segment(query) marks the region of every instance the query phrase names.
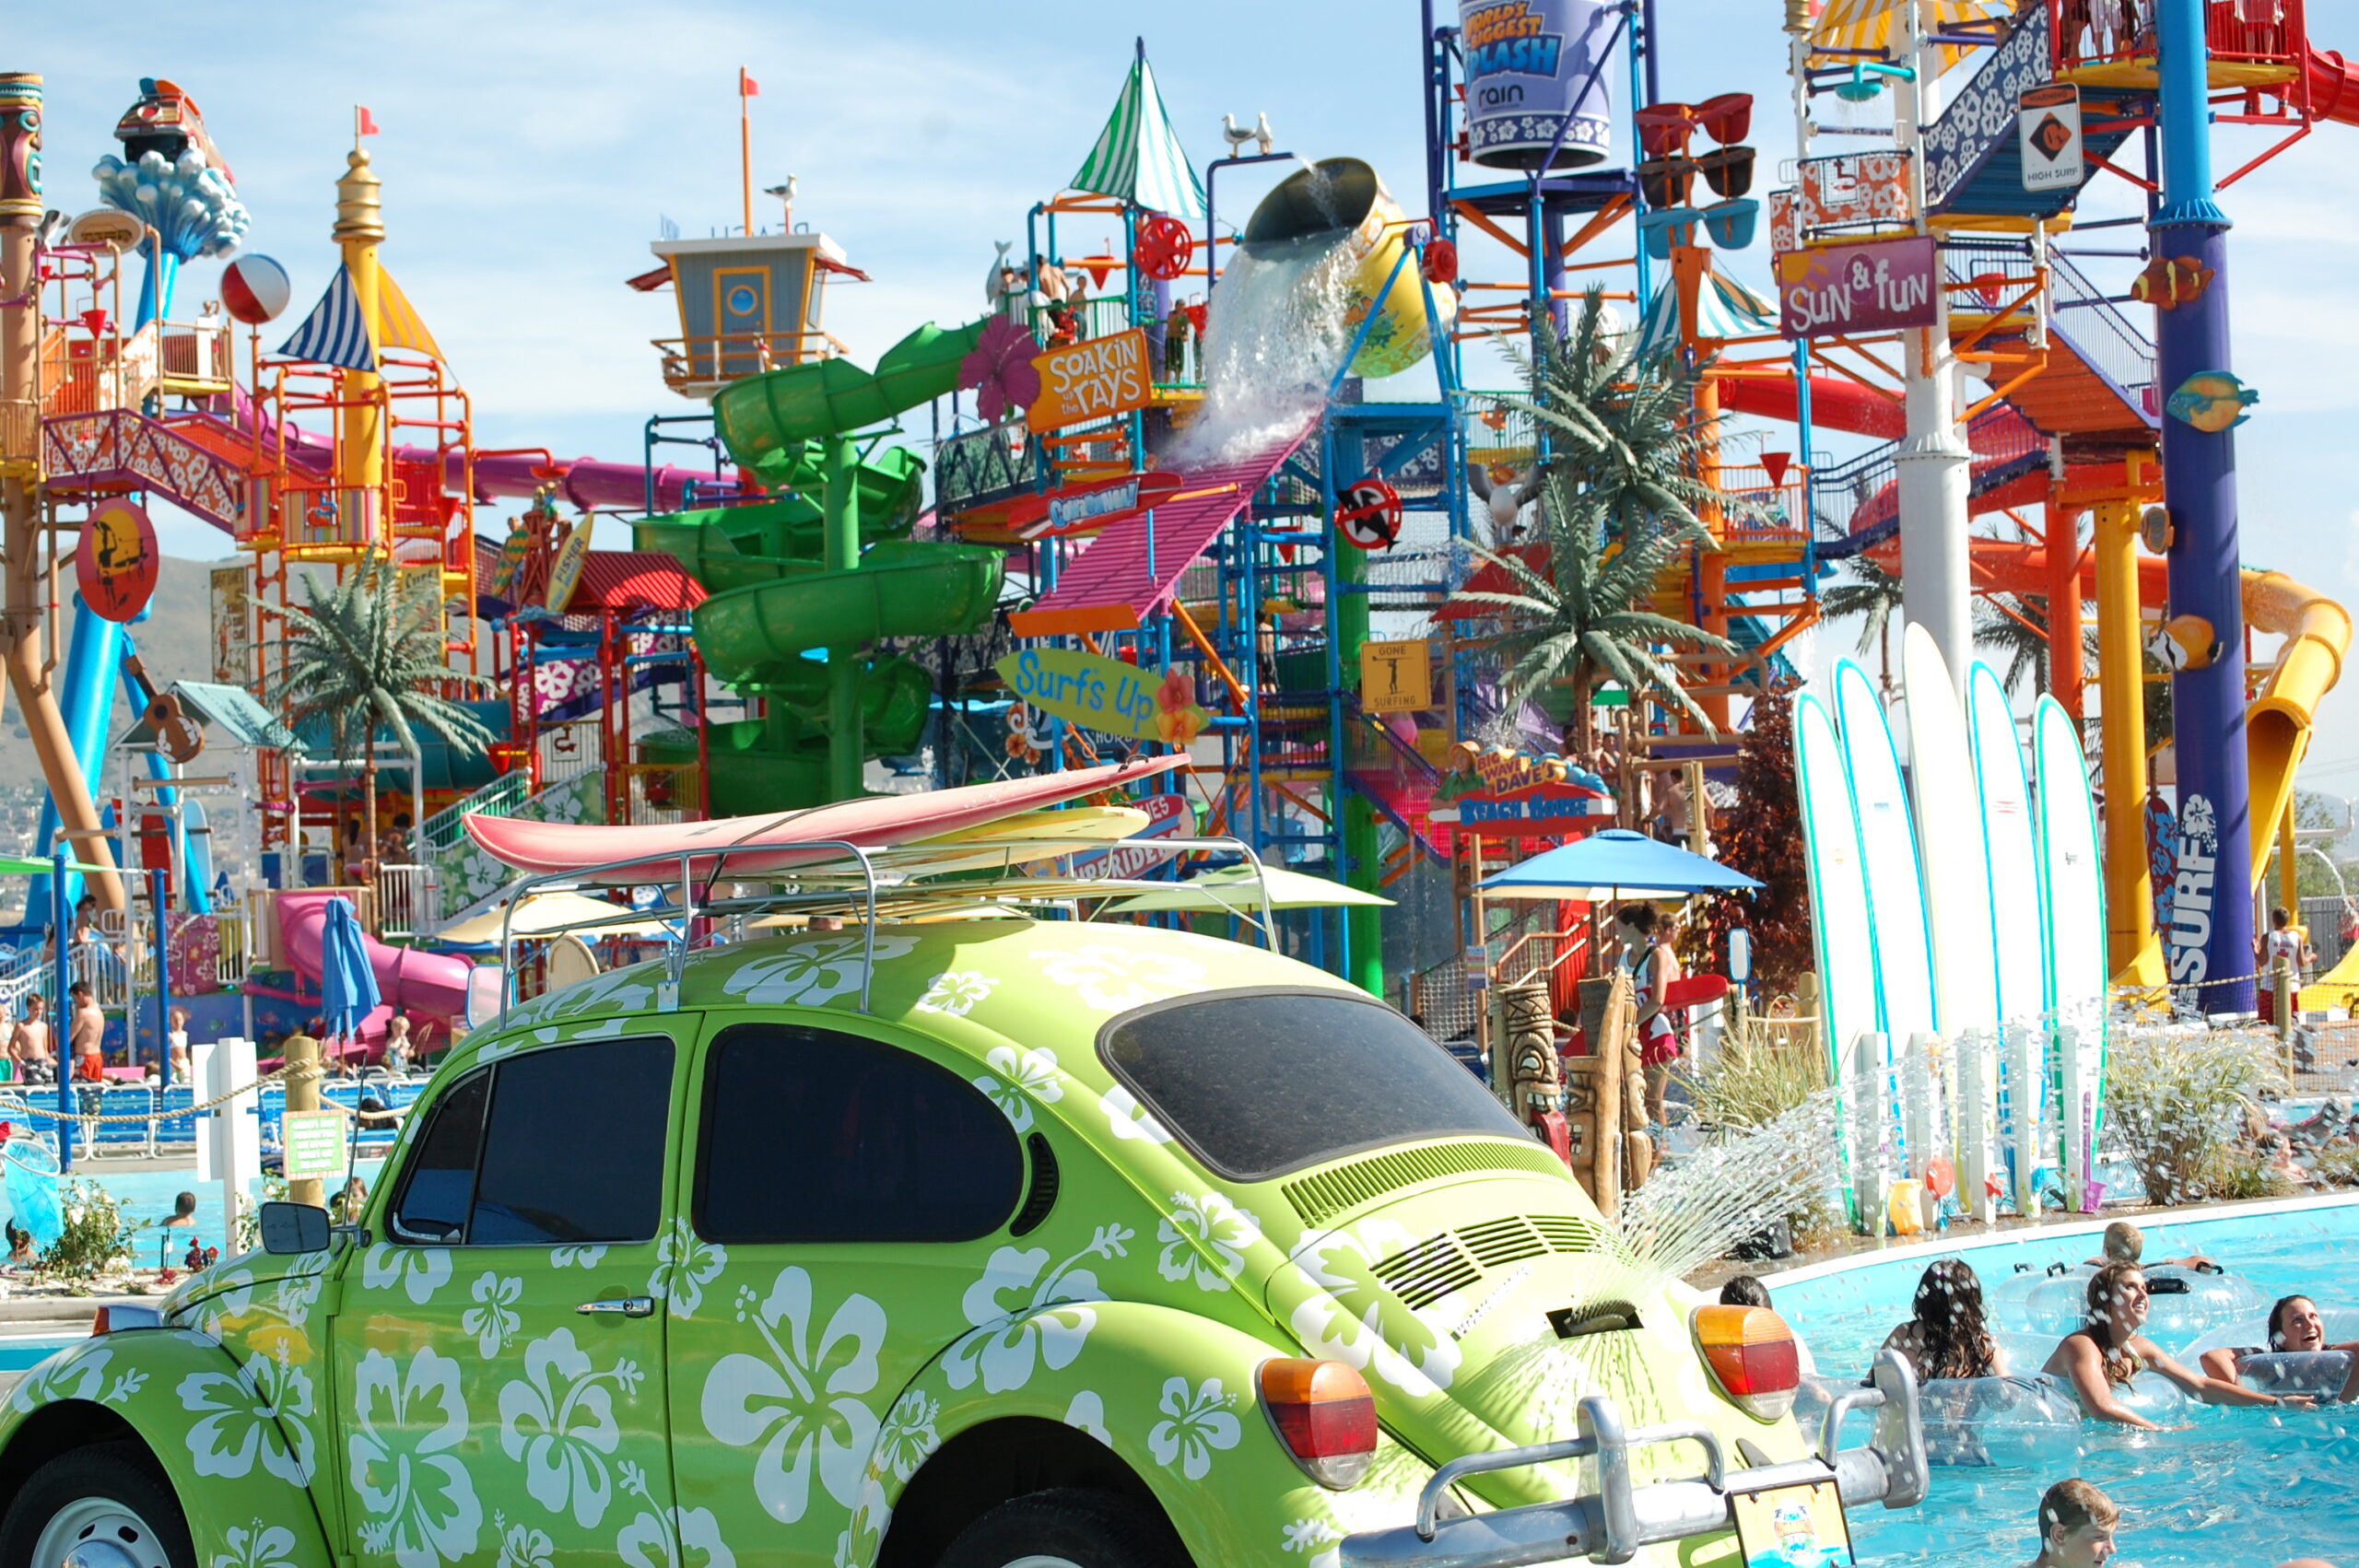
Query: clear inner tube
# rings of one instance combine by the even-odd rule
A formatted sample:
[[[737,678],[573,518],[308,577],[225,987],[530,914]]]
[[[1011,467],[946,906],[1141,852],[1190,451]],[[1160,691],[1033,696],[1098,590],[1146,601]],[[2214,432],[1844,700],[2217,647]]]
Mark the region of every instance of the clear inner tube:
[[[2198,1270],[2160,1264],[2145,1271],[2149,1288],[2149,1311],[2143,1332],[2166,1349],[2181,1345],[2219,1327],[2268,1310],[2271,1302],[2259,1286],[2240,1274]],[[2061,1337],[2086,1322],[2086,1292],[2095,1269],[2083,1263],[2062,1272],[2017,1273],[1986,1285],[1985,1296],[1994,1328]]]

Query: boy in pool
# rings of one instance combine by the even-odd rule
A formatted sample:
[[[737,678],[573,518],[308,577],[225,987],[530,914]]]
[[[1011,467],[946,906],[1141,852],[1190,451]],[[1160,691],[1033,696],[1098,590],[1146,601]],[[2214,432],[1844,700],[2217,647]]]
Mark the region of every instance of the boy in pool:
[[[2100,1256],[2085,1260],[2090,1267],[2101,1267],[2117,1261],[2142,1266],[2143,1236],[2140,1228],[2130,1221],[2118,1220],[2108,1224],[2104,1232]],[[2157,1266],[2169,1266],[2215,1272],[2222,1271],[2215,1261],[2199,1254],[2157,1260]]]
[[[2335,1399],[2347,1403],[2359,1397],[2359,1340],[2328,1344],[2322,1316],[2310,1297],[2292,1294],[2277,1301],[2268,1316],[2266,1347],[2220,1348],[2205,1352],[2199,1361],[2202,1372],[2222,1381],[2236,1381],[2248,1358],[2271,1353],[2353,1352],[2352,1365]]]
[[[2036,1518],[2041,1550],[2025,1568],[2102,1568],[2116,1552],[2115,1532],[2119,1523],[2119,1509],[2100,1489],[2077,1476],[2053,1484],[2042,1496]]]

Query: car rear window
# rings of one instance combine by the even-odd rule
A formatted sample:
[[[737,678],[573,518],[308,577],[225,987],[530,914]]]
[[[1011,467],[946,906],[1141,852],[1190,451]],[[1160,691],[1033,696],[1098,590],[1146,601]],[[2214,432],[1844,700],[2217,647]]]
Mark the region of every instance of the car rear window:
[[[1101,1033],[1098,1054],[1149,1113],[1211,1170],[1235,1181],[1264,1179],[1362,1150],[1419,1139],[1458,1135],[1528,1136],[1482,1082],[1414,1024],[1388,1006],[1337,992],[1244,991],[1159,1003],[1116,1019]]]

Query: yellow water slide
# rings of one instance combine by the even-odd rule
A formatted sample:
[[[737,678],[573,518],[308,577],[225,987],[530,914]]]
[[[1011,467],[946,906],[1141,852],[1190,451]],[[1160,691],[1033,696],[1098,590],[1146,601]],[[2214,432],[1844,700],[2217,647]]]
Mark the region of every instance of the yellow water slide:
[[[2258,893],[2269,868],[2271,848],[2293,796],[2297,770],[2307,751],[2318,704],[2338,682],[2352,636],[2351,615],[2340,603],[2279,572],[2242,572],[2243,615],[2250,629],[2284,639],[2265,685],[2247,710],[2247,733],[2252,892]],[[2127,940],[2127,951],[2136,955],[2116,974],[2116,985],[2152,989],[2164,984],[2166,969],[2159,934],[2151,928],[2154,888],[2143,850],[2114,844],[2107,854],[2107,897],[2116,913],[2129,919],[2110,920],[2116,941]],[[2343,1004],[2359,992],[2359,947],[2306,993],[2323,996],[2317,988],[2334,985],[2339,994],[2318,1004]],[[2139,795],[2143,795],[2142,757],[2136,770]],[[2127,546],[2117,553],[2125,563],[2131,557]]]
[[[2252,629],[2286,638],[2267,684],[2250,705],[2247,716],[2253,887],[2258,891],[2268,865],[2270,847],[2293,796],[2296,770],[2308,747],[2317,705],[2337,683],[2352,635],[2352,620],[2344,607],[2283,574],[2247,569],[2243,574],[2244,619]]]

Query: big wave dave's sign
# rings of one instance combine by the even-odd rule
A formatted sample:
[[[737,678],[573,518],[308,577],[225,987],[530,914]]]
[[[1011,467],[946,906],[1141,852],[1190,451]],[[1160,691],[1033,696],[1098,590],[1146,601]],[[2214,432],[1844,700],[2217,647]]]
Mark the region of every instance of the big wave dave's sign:
[[[1936,241],[1930,235],[1798,251],[1777,257],[1781,336],[1795,339],[1930,326],[1936,321]]]
[[[1015,696],[1036,708],[1095,731],[1144,740],[1159,739],[1156,720],[1159,709],[1156,677],[1127,662],[1075,650],[1029,648],[1000,661],[995,667]]]
[[[1460,29],[1465,65],[1469,153],[1476,164],[1522,170],[1536,168],[1555,146],[1552,168],[1581,167],[1606,160],[1612,154],[1613,123],[1605,70],[1599,68],[1613,38],[1614,9],[1592,0],[1460,0]]]

